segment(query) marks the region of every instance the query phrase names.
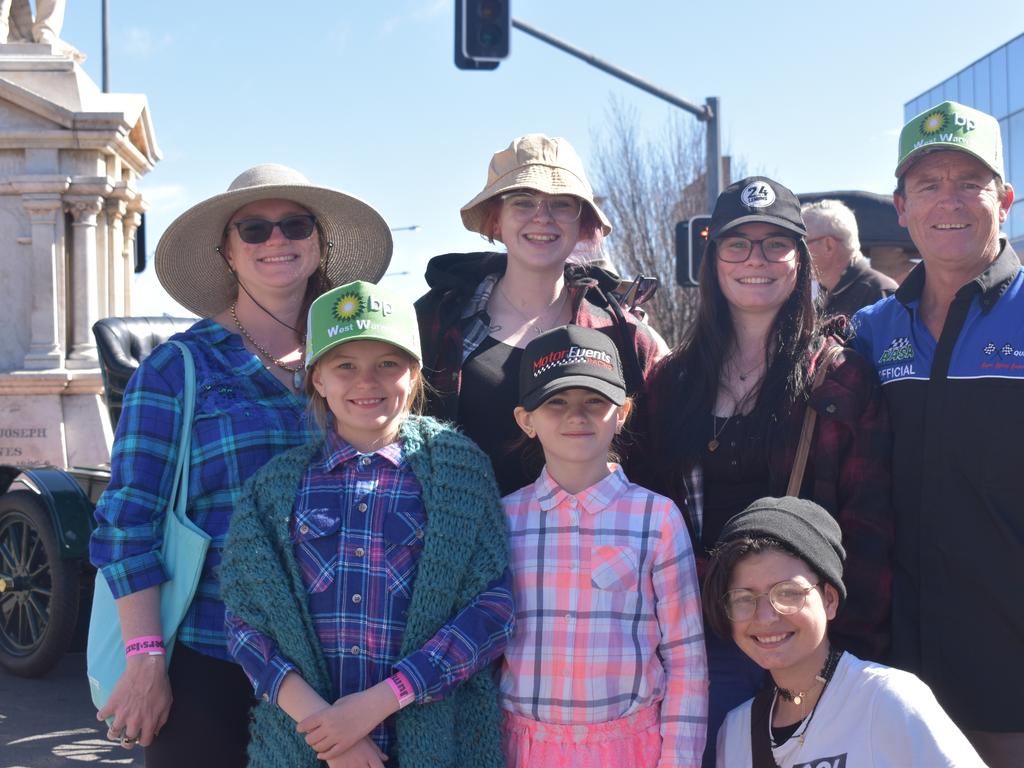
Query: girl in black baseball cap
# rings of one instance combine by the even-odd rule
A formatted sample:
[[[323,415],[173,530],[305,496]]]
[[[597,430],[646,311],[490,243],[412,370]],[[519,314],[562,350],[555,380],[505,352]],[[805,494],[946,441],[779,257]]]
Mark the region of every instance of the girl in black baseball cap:
[[[836,519],[847,536],[849,601],[833,632],[845,646],[867,658],[880,659],[887,649],[891,568],[888,555],[893,535],[890,506],[889,425],[875,371],[869,362],[844,349],[844,322],[822,323],[811,292],[813,272],[797,195],[773,179],[757,175],[734,183],[719,196],[714,209],[700,275],[697,316],[685,340],[652,374],[633,429],[641,434],[630,468],[639,481],[671,497],[684,512],[701,565],[728,520],[760,496],[784,496],[792,478],[798,495],[816,501]],[[765,675],[731,640],[707,636],[710,679],[709,746],[703,765],[714,765],[714,734],[725,713],[757,691]],[[816,419],[808,433],[806,472],[793,473],[808,413]]]

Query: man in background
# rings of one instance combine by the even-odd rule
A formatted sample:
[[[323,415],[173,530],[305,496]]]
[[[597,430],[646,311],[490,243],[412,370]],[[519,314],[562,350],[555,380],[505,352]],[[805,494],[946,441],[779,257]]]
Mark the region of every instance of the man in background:
[[[898,286],[894,280],[870,267],[868,259],[861,254],[858,227],[854,212],[840,201],[827,199],[804,205],[801,210],[807,231],[807,242],[819,284],[826,294],[825,315],[852,315],[861,308],[870,305],[894,292]]]

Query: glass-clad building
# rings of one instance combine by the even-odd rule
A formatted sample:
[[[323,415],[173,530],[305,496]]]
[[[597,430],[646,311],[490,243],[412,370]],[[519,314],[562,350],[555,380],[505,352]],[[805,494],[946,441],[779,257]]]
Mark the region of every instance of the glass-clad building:
[[[1024,35],[1023,33],[932,88],[904,104],[904,119],[908,120],[932,106],[945,100],[953,100],[994,115],[1000,122],[1003,141],[1004,159],[1008,182],[1014,185],[1019,199],[1014,204],[1004,228],[1018,254],[1024,252]]]

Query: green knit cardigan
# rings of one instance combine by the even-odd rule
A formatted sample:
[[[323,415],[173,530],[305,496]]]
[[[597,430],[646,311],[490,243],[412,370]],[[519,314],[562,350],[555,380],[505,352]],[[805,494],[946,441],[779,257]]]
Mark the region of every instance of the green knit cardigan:
[[[508,561],[507,529],[490,461],[473,442],[450,427],[432,418],[409,416],[399,432],[408,463],[421,486],[427,526],[401,649],[401,658],[422,647],[445,623],[503,573]],[[308,609],[306,590],[294,556],[288,528],[297,492],[305,471],[322,443],[316,440],[275,457],[248,481],[232,519],[219,572],[223,599],[229,610],[256,630],[274,639],[282,655],[294,663],[307,683],[330,703],[333,688]],[[500,716],[493,668],[483,668],[441,701],[409,705],[397,715],[398,758],[402,768],[465,768],[469,766],[504,766],[500,742]],[[316,768],[322,764],[295,728],[295,722],[272,702],[259,701],[250,728],[249,763],[250,768]]]

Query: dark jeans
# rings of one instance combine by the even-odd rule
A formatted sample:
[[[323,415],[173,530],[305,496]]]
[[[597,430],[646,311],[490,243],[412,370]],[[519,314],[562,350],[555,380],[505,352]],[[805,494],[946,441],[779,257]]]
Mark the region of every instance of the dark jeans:
[[[764,683],[766,672],[741,651],[731,639],[723,640],[708,629],[706,636],[709,677],[709,707],[707,741],[702,763],[703,768],[714,768],[716,757],[716,743],[718,731],[729,711],[753,697]]]
[[[180,643],[175,643],[169,673],[173,700],[168,720],[153,743],[145,749],[146,768],[245,768],[247,758],[249,714],[253,701],[253,688],[239,665],[204,655]]]

